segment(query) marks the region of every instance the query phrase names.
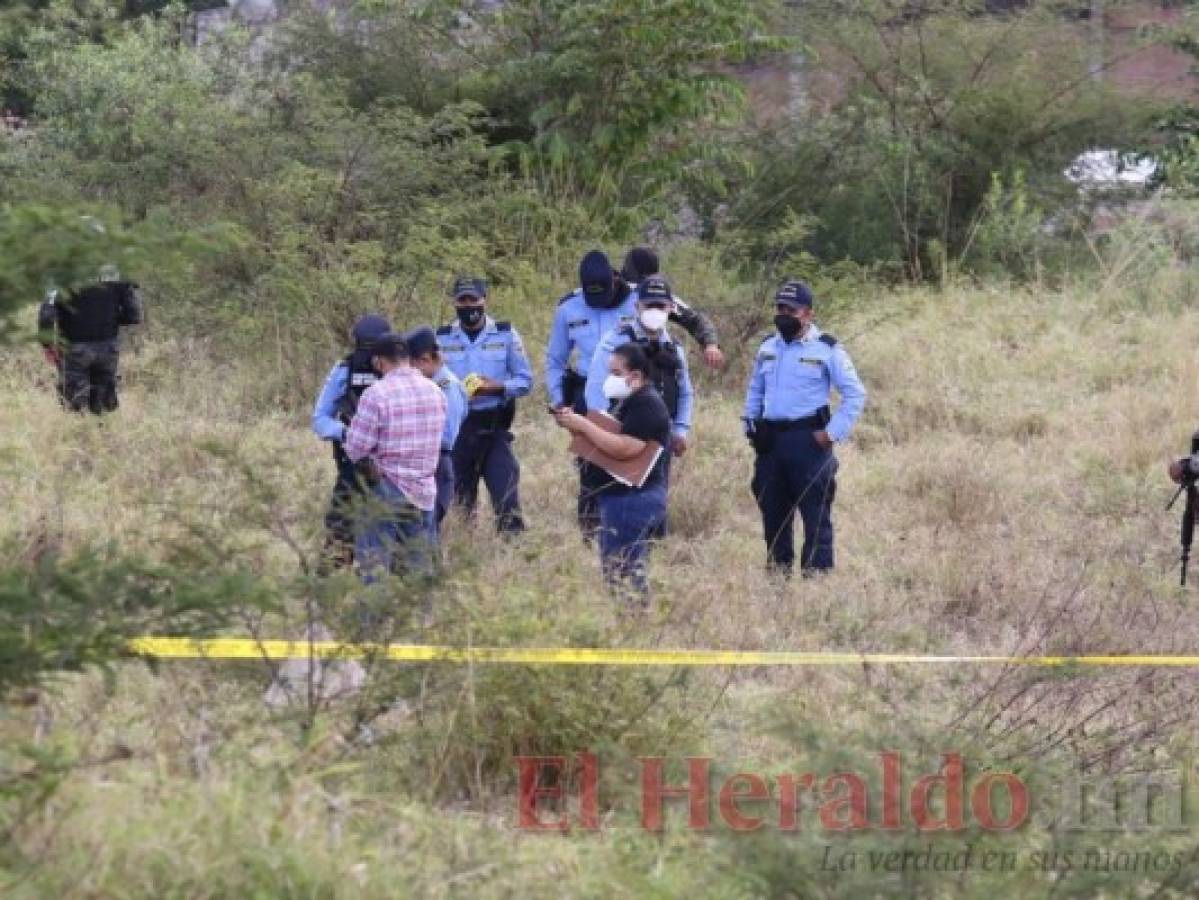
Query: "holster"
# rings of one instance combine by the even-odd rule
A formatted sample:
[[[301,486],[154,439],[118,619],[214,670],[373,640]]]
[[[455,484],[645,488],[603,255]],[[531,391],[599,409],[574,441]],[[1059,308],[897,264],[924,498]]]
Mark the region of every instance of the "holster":
[[[768,453],[773,448],[776,438],[776,432],[767,420],[761,418],[753,420],[753,429],[748,437],[756,454],[761,455]]]

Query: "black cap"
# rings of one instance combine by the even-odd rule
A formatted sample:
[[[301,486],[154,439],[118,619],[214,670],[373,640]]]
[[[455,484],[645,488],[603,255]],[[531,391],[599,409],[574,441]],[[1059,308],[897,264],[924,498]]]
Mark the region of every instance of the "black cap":
[[[603,305],[611,302],[615,289],[613,272],[608,257],[601,251],[591,251],[584,256],[579,266],[579,279],[584,298],[589,305]]]
[[[658,275],[654,275],[645,279],[637,288],[638,302],[643,303],[673,303],[673,293],[671,287],[664,277]]]
[[[487,295],[487,284],[482,278],[474,277],[459,277],[454,282],[451,294],[454,300],[469,296],[484,300]]]
[[[649,247],[634,247],[627,252],[622,265],[621,275],[627,282],[637,283],[649,276],[658,274],[660,270],[660,265],[658,257]]]
[[[405,334],[404,339],[407,345],[410,357],[417,358],[438,350],[438,345],[434,331],[431,327],[421,326],[411,330]]]
[[[402,359],[410,356],[407,344],[403,335],[392,332],[388,332],[377,337],[370,348],[372,355],[393,359],[397,358]]]
[[[353,326],[352,333],[356,346],[364,349],[372,345],[378,337],[390,331],[390,323],[383,317],[376,314],[368,314],[360,317]]]
[[[797,308],[813,306],[813,296],[809,287],[803,281],[793,280],[785,283],[778,291],[775,296],[775,303],[788,305]]]

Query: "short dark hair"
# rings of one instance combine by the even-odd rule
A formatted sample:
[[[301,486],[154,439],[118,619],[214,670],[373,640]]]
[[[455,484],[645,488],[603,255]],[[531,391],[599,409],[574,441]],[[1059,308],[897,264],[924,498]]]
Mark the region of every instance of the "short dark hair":
[[[655,376],[655,369],[645,350],[633,341],[619,346],[611,354],[620,358],[628,370],[642,374],[647,383],[653,383]]]
[[[409,349],[403,335],[389,332],[378,337],[371,346],[370,352],[372,357],[378,357],[393,362],[397,362],[409,359]]]

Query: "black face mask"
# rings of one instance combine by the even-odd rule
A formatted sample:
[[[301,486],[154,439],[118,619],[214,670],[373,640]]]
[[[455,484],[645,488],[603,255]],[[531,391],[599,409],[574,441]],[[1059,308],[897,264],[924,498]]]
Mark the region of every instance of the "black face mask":
[[[795,338],[800,332],[802,328],[802,322],[796,317],[786,314],[779,314],[774,317],[773,323],[785,341],[789,342]]]
[[[481,327],[484,321],[485,315],[485,311],[483,307],[456,307],[456,314],[463,328],[469,331],[474,331]]]

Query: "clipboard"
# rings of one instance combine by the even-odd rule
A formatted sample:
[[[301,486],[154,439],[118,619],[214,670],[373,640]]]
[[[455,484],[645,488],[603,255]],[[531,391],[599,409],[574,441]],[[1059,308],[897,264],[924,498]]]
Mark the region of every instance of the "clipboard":
[[[626,486],[637,488],[642,487],[656,464],[664,449],[657,441],[647,441],[644,449],[631,459],[618,459],[603,452],[585,436],[574,434],[569,448],[573,454],[601,468],[618,482]],[[621,429],[620,422],[608,413],[590,409],[585,417],[609,433],[619,433]]]

